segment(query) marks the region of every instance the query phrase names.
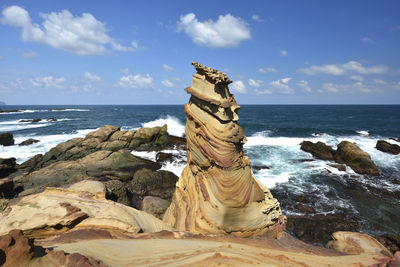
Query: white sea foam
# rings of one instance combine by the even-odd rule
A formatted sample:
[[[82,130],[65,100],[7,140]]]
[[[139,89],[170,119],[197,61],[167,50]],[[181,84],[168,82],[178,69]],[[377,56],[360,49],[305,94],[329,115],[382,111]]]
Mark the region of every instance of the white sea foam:
[[[167,130],[170,135],[179,136],[183,136],[185,132],[185,125],[183,125],[179,119],[173,116],[167,115],[166,117],[157,119],[157,120],[152,121],[144,123],[142,123],[141,127],[151,127],[162,126],[167,123]]]
[[[21,123],[20,125],[12,124],[2,124],[0,127],[0,132],[17,131],[26,129],[35,128],[45,127],[51,125],[50,123],[46,122],[44,123],[37,123],[33,124],[25,123]]]
[[[369,132],[364,130],[359,130],[361,131],[356,131],[358,134],[368,136],[369,134]]]
[[[91,110],[87,109],[46,109],[36,110],[22,109],[14,112],[10,112],[4,111],[6,112],[1,112],[0,115],[2,114],[6,115],[7,114],[19,114],[28,113],[45,112],[68,112],[72,111],[81,112],[87,112]]]
[[[4,158],[15,157],[19,164],[27,160],[37,154],[43,154],[50,150],[53,147],[60,143],[71,139],[77,137],[84,137],[88,133],[96,129],[86,129],[82,130],[79,130],[74,133],[68,134],[46,135],[41,136],[31,135],[26,135],[22,136],[18,135],[14,136],[15,142],[16,145],[10,146],[0,146],[0,158]],[[28,146],[18,146],[18,144],[25,140],[30,138],[33,138],[39,140],[39,142]]]
[[[87,112],[91,110],[87,109],[70,109],[66,108],[68,109],[51,109],[47,111],[56,112],[67,112],[71,111],[82,112]]]

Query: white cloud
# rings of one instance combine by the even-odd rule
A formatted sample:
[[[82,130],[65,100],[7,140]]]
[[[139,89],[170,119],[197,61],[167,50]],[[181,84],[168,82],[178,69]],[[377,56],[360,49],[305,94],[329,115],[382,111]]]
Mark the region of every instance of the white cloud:
[[[299,70],[306,74],[313,75],[320,73],[335,75],[344,75],[350,72],[354,72],[360,74],[379,74],[387,71],[388,67],[386,66],[378,66],[364,67],[361,63],[354,61],[350,61],[344,64],[335,64],[337,65],[330,64],[318,66],[316,65],[306,68]]]
[[[130,72],[129,68],[125,68],[120,71],[124,74],[126,74],[130,73]]]
[[[170,72],[176,70],[174,68],[166,64],[164,64],[162,65],[165,71]]]
[[[363,78],[359,75],[352,75],[351,74],[350,79],[357,81],[363,81]]]
[[[29,13],[23,8],[15,5],[7,7],[2,10],[2,15],[1,22],[3,23],[22,28],[22,40],[36,42],[48,45],[54,48],[61,49],[79,55],[102,55],[106,53],[109,48],[120,51],[136,51],[138,47],[136,42],[132,42],[130,46],[126,47],[119,44],[107,34],[107,29],[105,23],[98,21],[91,13],[84,13],[80,16],[73,16],[67,9],[60,12],[40,13],[40,17],[44,20],[41,25],[32,22]]]
[[[98,76],[90,73],[89,72],[85,72],[83,75],[85,78],[91,81],[93,81],[97,82],[101,80],[102,79]]]
[[[132,75],[122,76],[119,81],[115,84],[117,86],[127,88],[152,88],[153,86],[153,78],[148,74],[144,75],[140,74],[135,74],[137,75]]]
[[[375,79],[372,81],[376,84],[383,85],[387,85],[387,82],[380,79]]]
[[[372,39],[368,37],[363,37],[362,40],[364,43],[373,44],[376,42]]]
[[[273,87],[279,90],[280,93],[286,94],[290,94],[294,93],[294,91],[291,87],[290,89],[289,83],[291,79],[291,78],[287,77],[289,78],[284,78],[279,80],[273,81],[269,84]]]
[[[252,20],[253,20],[257,22],[262,22],[263,21],[261,17],[258,15],[254,14],[253,16],[252,14],[252,18],[251,16]]]
[[[288,56],[288,52],[285,50],[281,50],[280,52],[281,56]]]
[[[192,40],[192,41],[198,45],[208,47],[233,47],[237,46],[242,42],[251,38],[250,28],[246,22],[239,17],[235,17],[230,14],[222,15],[219,16],[217,21],[209,20],[202,22],[198,21],[195,14],[190,13],[180,17],[178,24],[177,31],[184,31]]]
[[[368,85],[365,85],[362,81],[358,81],[352,84],[340,84],[326,83],[322,84],[322,91],[325,91],[333,93],[346,93],[357,92],[370,93],[373,91],[377,91],[375,88]]]
[[[46,76],[42,77],[37,77],[29,79],[29,81],[32,85],[36,87],[55,88],[60,88],[65,84],[66,80],[64,77],[60,77],[56,78],[52,76]]]
[[[168,80],[163,80],[162,83],[164,86],[169,87],[174,87],[175,86],[174,83]]]
[[[28,59],[37,57],[37,53],[33,51],[25,51],[27,52],[23,52],[21,53],[21,57]]]
[[[304,90],[302,91],[308,92],[312,92],[312,90],[310,86],[309,85],[308,81],[302,80],[297,83],[295,84],[298,86],[302,88]]]
[[[267,69],[263,68],[259,68],[258,71],[260,73],[269,73],[276,72],[278,71],[274,68],[270,67],[266,68]]]
[[[268,90],[261,90],[263,91],[256,89],[255,88],[255,93],[258,95],[272,94],[272,91],[267,89]]]
[[[246,89],[245,84],[241,81],[239,81],[241,80],[233,82],[230,86],[230,89],[239,93],[243,93],[242,94],[246,93]]]
[[[249,79],[248,82],[248,83],[250,86],[259,88],[263,82],[264,81],[258,80],[257,81],[253,79]]]

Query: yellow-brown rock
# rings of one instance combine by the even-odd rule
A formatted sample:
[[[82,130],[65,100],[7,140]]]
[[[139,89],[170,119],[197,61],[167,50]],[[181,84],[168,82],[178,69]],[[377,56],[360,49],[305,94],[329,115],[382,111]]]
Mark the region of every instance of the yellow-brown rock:
[[[243,155],[243,144],[247,141],[243,131],[237,122],[238,118],[237,111],[240,107],[236,102],[233,95],[229,91],[228,84],[232,82],[226,74],[194,62],[197,72],[193,77],[193,84],[185,90],[192,95],[189,102],[185,106],[186,118],[186,132],[188,159],[188,163],[181,175],[171,204],[163,218],[164,222],[179,230],[197,233],[212,233],[223,234],[230,233],[243,237],[258,235],[268,232],[276,237],[284,229],[285,219],[282,215],[279,203],[272,195],[269,190],[253,177],[248,157]]]

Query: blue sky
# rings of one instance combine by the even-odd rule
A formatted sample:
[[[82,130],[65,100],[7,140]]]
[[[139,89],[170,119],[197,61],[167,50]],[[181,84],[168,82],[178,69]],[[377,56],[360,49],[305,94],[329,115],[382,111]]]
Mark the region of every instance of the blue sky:
[[[190,85],[194,69],[189,63],[196,61],[225,72],[235,82],[229,85],[239,104],[400,104],[400,1],[394,1],[162,1],[2,1],[0,19],[0,100],[10,104],[182,104],[188,101],[188,96],[183,89]]]

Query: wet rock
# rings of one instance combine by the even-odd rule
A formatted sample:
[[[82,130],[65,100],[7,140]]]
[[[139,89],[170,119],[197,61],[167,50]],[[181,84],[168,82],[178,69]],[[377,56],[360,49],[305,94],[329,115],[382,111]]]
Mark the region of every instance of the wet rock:
[[[308,205],[300,204],[298,204],[294,206],[297,210],[305,214],[313,214],[315,213],[315,209],[312,207]]]
[[[141,206],[141,210],[151,214],[160,219],[162,219],[163,216],[165,212],[169,206],[171,202],[167,200],[163,199],[159,197],[149,196],[145,196],[143,199]]]
[[[131,201],[129,195],[129,193],[124,183],[118,180],[110,180],[103,183],[106,187],[107,192],[106,194],[106,198],[125,205],[130,206],[131,206]]]
[[[159,152],[156,155],[156,162],[162,163],[163,162],[172,162],[174,159],[175,158],[173,154],[169,153]]]
[[[34,119],[23,119],[19,120],[19,122],[24,123],[36,123],[42,121],[42,119],[40,118],[36,118]]]
[[[20,143],[19,146],[25,146],[30,145],[36,143],[37,143],[40,141],[35,139],[29,138],[31,139],[28,139]]]
[[[299,163],[310,162],[316,161],[313,159],[294,159],[289,162],[295,163]]]
[[[316,158],[324,160],[333,160],[335,151],[331,148],[333,147],[328,146],[324,143],[319,141],[320,142],[315,143],[308,141],[303,141],[300,148],[304,151],[310,153]]]
[[[312,216],[288,216],[287,223],[287,227],[288,231],[292,233],[296,237],[305,242],[314,244],[323,245],[327,243],[330,239],[332,234],[337,231],[357,231],[358,223],[342,214],[326,215],[317,214]]]
[[[328,164],[328,165],[337,169],[340,171],[346,171],[346,166],[341,164]]]
[[[337,150],[334,156],[335,157],[335,161],[339,163],[348,165],[350,167],[356,172],[360,174],[366,174],[376,176],[380,174],[378,168],[372,160],[369,154],[361,149],[356,145],[347,141],[343,141],[337,146]]]
[[[389,139],[400,143],[400,138],[389,138]]]
[[[396,155],[400,153],[400,146],[396,144],[392,144],[386,141],[382,140],[378,140],[376,145],[376,149],[380,150],[380,151]]]
[[[14,183],[12,179],[8,178],[2,178],[4,179],[0,179],[0,198],[13,198],[15,195],[14,187]]]
[[[399,235],[389,234],[385,234],[380,236],[374,237],[383,245],[393,254],[395,254],[396,251],[400,251],[400,237]]]
[[[254,171],[259,171],[265,169],[270,169],[270,167],[263,165],[251,165],[251,169]]]
[[[46,120],[49,122],[55,122],[58,120],[54,118],[50,118]]]
[[[6,177],[10,174],[16,171],[17,171],[16,164],[16,159],[14,158],[0,158],[0,178]]]
[[[9,146],[14,145],[15,141],[13,137],[13,134],[9,133],[4,133],[0,134],[0,145],[7,146]]]

